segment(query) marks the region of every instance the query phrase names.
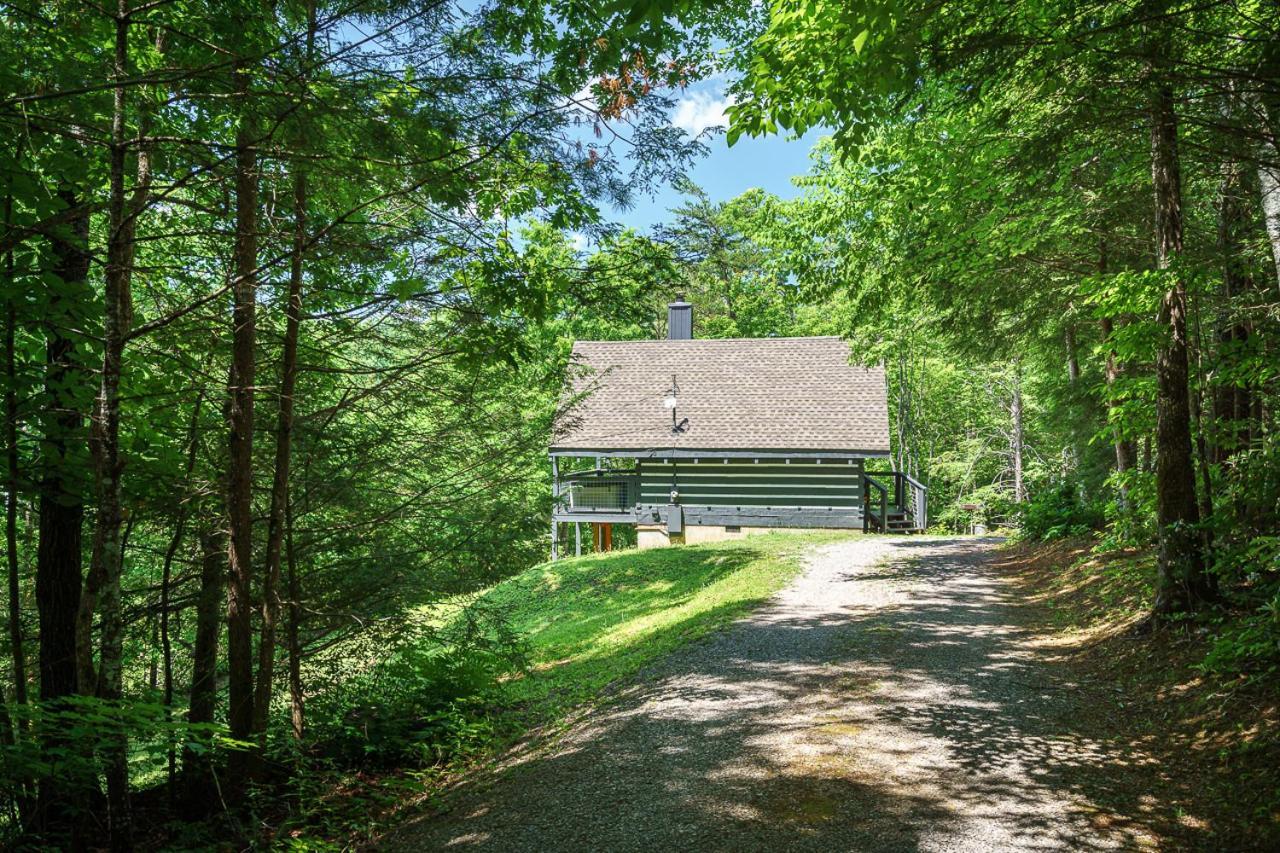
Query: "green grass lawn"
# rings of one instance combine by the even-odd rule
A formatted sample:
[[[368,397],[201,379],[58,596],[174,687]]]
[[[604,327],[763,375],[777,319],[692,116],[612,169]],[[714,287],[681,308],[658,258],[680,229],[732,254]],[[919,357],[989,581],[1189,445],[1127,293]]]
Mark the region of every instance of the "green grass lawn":
[[[544,719],[599,694],[601,689],[684,643],[708,633],[766,600],[801,570],[801,554],[816,544],[838,539],[849,534],[765,534],[731,542],[645,550],[631,550],[567,559],[536,566],[491,588],[478,601],[505,610],[510,628],[528,644],[530,668],[502,680],[498,694],[500,704],[520,707]]]
[[[555,730],[583,708],[663,655],[722,626],[764,602],[800,572],[805,552],[851,533],[764,534],[732,542],[584,556],[534,566],[479,593],[422,605],[382,641],[332,651],[350,679],[324,733],[312,731],[332,754],[335,737],[343,742],[337,766],[347,768],[316,782],[317,791],[292,823],[316,850],[374,836],[380,824],[408,802],[427,803],[458,774],[483,764],[532,730]],[[446,684],[454,671],[429,661],[467,660],[467,653],[438,644],[441,637],[464,635],[473,623],[483,635],[499,631],[523,648],[525,666],[505,666],[459,693]],[[445,700],[451,695],[467,697],[461,710],[419,701],[419,689]],[[443,713],[446,722],[423,730],[419,721]],[[431,749],[414,753],[405,746],[423,737]],[[359,757],[367,749],[375,772],[354,774],[368,763]]]

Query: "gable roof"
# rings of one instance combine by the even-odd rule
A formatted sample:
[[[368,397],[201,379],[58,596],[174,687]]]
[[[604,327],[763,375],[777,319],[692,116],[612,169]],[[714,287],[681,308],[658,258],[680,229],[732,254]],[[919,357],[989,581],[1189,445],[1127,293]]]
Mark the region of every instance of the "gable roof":
[[[569,393],[586,396],[557,423],[550,451],[635,451],[635,455],[660,455],[672,451],[709,450],[813,451],[885,456],[890,449],[884,370],[849,365],[849,346],[837,336],[800,338],[719,339],[577,342],[573,346],[574,374]],[[674,373],[679,387],[678,417],[690,419],[685,432],[672,434],[670,412],[661,405]]]

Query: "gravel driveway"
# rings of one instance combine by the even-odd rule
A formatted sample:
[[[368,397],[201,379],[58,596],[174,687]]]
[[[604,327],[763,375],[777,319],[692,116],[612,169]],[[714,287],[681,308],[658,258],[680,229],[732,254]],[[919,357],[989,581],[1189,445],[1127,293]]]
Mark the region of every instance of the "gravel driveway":
[[[820,547],[809,556],[805,573],[760,610],[665,659],[559,739],[555,745],[509,762],[497,777],[455,792],[447,812],[405,824],[383,842],[386,849],[486,851],[689,850],[1095,850],[1146,846],[1150,841],[1135,824],[1097,804],[1093,769],[1121,761],[1071,727],[1076,692],[1045,665],[1017,598],[992,563],[995,540],[865,537]]]

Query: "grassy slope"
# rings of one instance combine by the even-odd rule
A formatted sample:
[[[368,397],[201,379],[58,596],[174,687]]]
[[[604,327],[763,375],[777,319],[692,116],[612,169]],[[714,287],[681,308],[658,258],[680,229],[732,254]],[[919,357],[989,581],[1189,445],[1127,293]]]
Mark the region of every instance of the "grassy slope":
[[[511,627],[528,641],[531,671],[505,680],[500,689],[501,704],[527,709],[533,718],[545,718],[597,695],[608,684],[631,675],[648,662],[720,626],[768,598],[800,570],[800,554],[814,543],[836,539],[839,534],[771,534],[725,543],[584,556],[538,566],[498,584],[481,597],[482,603],[506,609]]]
[[[1173,849],[1280,849],[1280,685],[1276,681],[1227,683],[1200,670],[1211,638],[1198,628],[1167,628],[1153,633],[1134,630],[1148,613],[1155,556],[1148,552],[1094,554],[1089,541],[1079,540],[1042,545],[1017,545],[1008,552],[1007,566],[1016,573],[1027,596],[1044,606],[1044,629],[1054,648],[1062,651],[1059,662],[1082,688],[1081,729],[1137,763],[1151,758],[1155,763],[1100,780],[1095,795],[1114,800],[1129,813],[1144,814],[1151,830]]]

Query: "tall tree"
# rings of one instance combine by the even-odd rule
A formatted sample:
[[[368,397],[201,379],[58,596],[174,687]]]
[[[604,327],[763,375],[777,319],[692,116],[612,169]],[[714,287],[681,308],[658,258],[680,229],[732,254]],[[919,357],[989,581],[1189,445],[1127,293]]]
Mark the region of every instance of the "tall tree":
[[[231,736],[245,742],[252,738],[254,691],[251,588],[253,572],[253,453],[256,362],[256,307],[258,278],[259,180],[257,147],[262,144],[252,93],[252,60],[238,57],[233,75],[238,118],[234,153],[235,225],[232,294],[232,357],[227,389],[228,454],[227,469],[227,518],[229,530],[229,580],[227,600],[229,701],[228,720]],[[230,770],[235,788],[242,786],[248,769],[246,752],[233,752]]]
[[[18,705],[27,705],[28,697],[24,636],[21,615],[18,521],[21,465],[18,438],[19,411],[18,407],[17,334],[18,298],[14,255],[11,247],[3,256],[5,319],[4,346],[5,374],[5,438],[6,475],[5,532],[8,605],[8,629],[11,648],[15,700]],[[4,222],[7,231],[13,224],[13,194],[11,186],[4,199]]]
[[[39,538],[36,562],[36,600],[39,613],[39,662],[40,700],[52,703],[78,692],[76,617],[81,597],[82,575],[81,531],[84,514],[82,475],[76,467],[84,462],[84,396],[76,391],[83,387],[85,354],[75,338],[85,320],[90,256],[88,251],[89,213],[74,190],[68,187],[58,193],[65,207],[78,212],[53,240],[55,293],[48,300],[46,327],[46,361],[43,405],[43,441],[46,451],[39,491]],[[78,809],[77,800],[85,794],[66,779],[44,778],[40,783],[37,824],[53,832],[73,825],[72,813]],[[44,733],[47,750],[64,750],[68,742],[54,729]]]
[[[217,700],[217,664],[228,550],[220,525],[221,518],[214,507],[205,506],[207,522],[198,532],[198,559],[200,567],[187,721],[198,726],[208,726],[214,723]],[[199,744],[189,743],[184,749],[182,765],[181,797],[183,812],[191,818],[207,815],[217,809],[218,798],[211,739],[201,735]]]
[[[305,163],[299,156],[292,164],[292,205],[293,229],[287,292],[285,296],[286,321],[282,348],[276,426],[275,462],[269,509],[257,680],[254,707],[253,730],[262,739],[265,735],[273,692],[273,677],[277,643],[276,637],[280,611],[280,588],[293,436],[294,400],[297,385],[299,332],[301,324],[305,257],[309,241],[307,218],[308,189]],[[316,23],[315,2],[308,2],[305,47],[301,53],[296,98],[300,125],[305,119],[309,67],[313,64]],[[296,594],[296,577],[291,570],[291,597]],[[306,134],[304,125],[296,135],[298,142]]]
[[[1178,149],[1178,127],[1173,94],[1167,79],[1165,35],[1156,34],[1150,71],[1151,100],[1150,119],[1152,182],[1154,188],[1156,267],[1168,274],[1168,285],[1161,299],[1158,322],[1167,329],[1156,355],[1157,398],[1156,461],[1156,519],[1160,544],[1154,611],[1159,615],[1193,609],[1211,594],[1199,530],[1200,516],[1196,495],[1192,443],[1188,356],[1187,292],[1182,272],[1175,267],[1183,250],[1183,206],[1181,168]]]

